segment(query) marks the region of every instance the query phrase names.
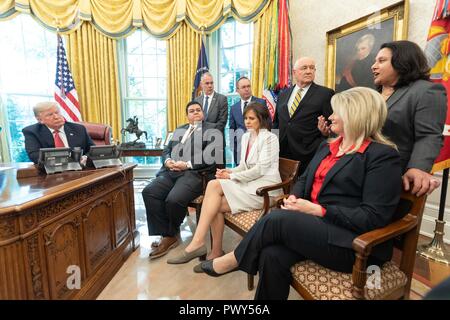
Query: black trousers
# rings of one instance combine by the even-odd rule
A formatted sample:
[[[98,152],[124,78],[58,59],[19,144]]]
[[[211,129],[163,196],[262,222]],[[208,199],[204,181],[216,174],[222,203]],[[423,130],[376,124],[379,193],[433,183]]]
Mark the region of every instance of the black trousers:
[[[202,177],[197,172],[191,171],[186,171],[182,173],[166,171],[161,173],[148,185],[143,189],[142,194],[146,209],[147,221],[148,225],[149,235],[176,236],[180,231],[180,226],[186,215],[188,203],[203,193]]]
[[[279,209],[274,210],[264,217],[253,226],[235,250],[235,255],[239,264],[239,269],[254,275],[259,271],[259,281],[255,296],[256,300],[265,299],[284,300],[288,298],[290,286],[292,279],[290,267],[299,262],[307,259],[312,260],[325,267],[342,272],[350,273],[355,260],[354,251],[350,248],[338,247],[328,244],[328,225],[321,218],[297,212]],[[369,259],[370,265],[375,262]]]

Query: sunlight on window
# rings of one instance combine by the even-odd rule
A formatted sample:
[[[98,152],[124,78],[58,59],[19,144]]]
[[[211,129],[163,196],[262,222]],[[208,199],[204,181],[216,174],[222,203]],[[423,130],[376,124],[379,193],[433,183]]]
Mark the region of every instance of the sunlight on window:
[[[144,31],[138,30],[125,39],[126,43],[124,52],[126,63],[126,73],[121,75],[126,84],[126,89],[124,93],[125,108],[124,111],[124,122],[129,118],[138,117],[140,129],[146,131],[148,135],[148,141],[142,140],[150,145],[155,143],[157,138],[161,138],[164,141],[167,129],[167,114],[166,110],[167,106],[166,42],[157,40],[149,34]],[[133,161],[143,164],[160,164],[160,159],[156,157],[135,157]],[[122,141],[132,141],[136,137],[128,135],[122,137]]]
[[[12,162],[19,162],[30,161],[24,149],[24,139],[21,129],[36,122],[31,108],[39,101],[53,100],[53,93],[56,62],[56,51],[57,47],[56,34],[49,31],[36,22],[30,15],[22,14],[14,18],[0,23],[0,37],[2,43],[0,53],[0,94],[4,104],[2,112],[6,114],[8,126],[8,146]]]
[[[218,54],[219,58],[219,85],[217,89],[220,93],[227,96],[229,108],[240,99],[236,91],[236,82],[240,77],[245,76],[251,78],[251,69],[253,38],[253,24],[243,24],[238,22],[233,19],[230,19],[219,28],[218,46],[219,50]],[[228,123],[225,130],[226,144],[226,160],[228,164],[233,163],[232,154],[229,141]]]

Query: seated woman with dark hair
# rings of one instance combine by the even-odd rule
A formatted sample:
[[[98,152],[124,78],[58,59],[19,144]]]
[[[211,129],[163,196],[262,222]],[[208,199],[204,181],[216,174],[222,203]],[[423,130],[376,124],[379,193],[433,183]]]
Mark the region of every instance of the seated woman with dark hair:
[[[381,134],[381,129],[385,121],[387,112],[386,104],[379,93],[372,89],[357,87],[334,95],[331,100],[333,111],[331,129],[338,137],[333,140],[322,143],[306,170],[294,187],[292,195],[285,199],[281,210],[273,210],[254,225],[234,251],[216,259],[202,263],[201,267],[208,275],[219,276],[237,268],[253,275],[259,271],[259,281],[255,299],[287,299],[292,278],[290,268],[297,262],[309,259],[336,271],[351,272],[355,259],[355,254],[352,248],[353,239],[366,232],[385,226],[390,223],[400,198],[401,188],[401,173],[400,158],[395,146]],[[392,245],[382,245],[374,249],[367,263],[380,265],[392,257]]]
[[[181,256],[170,259],[166,262],[170,264],[186,263],[195,258],[206,254],[205,238],[210,226],[213,239],[213,245],[212,250],[207,258],[211,259],[223,255],[222,246],[222,239],[224,227],[224,218],[223,213],[230,212],[235,213],[263,208],[263,197],[256,196],[256,190],[261,187],[282,182],[279,172],[279,144],[277,136],[269,131],[271,126],[270,115],[268,109],[260,103],[252,102],[244,110],[244,121],[247,131],[242,137],[241,160],[239,166],[232,169],[217,169],[216,180],[209,181],[205,194],[199,222],[191,243],[186,247]],[[270,197],[275,197],[283,193],[281,189],[269,192]],[[199,264],[193,271],[201,272]]]

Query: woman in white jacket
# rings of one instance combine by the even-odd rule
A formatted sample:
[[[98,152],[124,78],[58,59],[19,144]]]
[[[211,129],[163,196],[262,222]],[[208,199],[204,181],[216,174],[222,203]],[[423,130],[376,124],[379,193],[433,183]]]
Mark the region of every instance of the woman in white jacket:
[[[209,182],[207,186],[200,217],[196,231],[190,244],[186,247],[181,255],[168,260],[168,264],[177,264],[186,263],[195,258],[206,254],[205,238],[210,226],[213,240],[213,247],[206,259],[210,260],[223,255],[222,246],[222,240],[224,228],[224,218],[223,214],[230,211],[234,214],[239,212],[263,209],[263,197],[256,196],[256,189],[281,182],[278,168],[279,164],[279,144],[278,137],[270,131],[271,124],[269,110],[258,102],[252,102],[244,110],[244,121],[247,131],[242,137],[241,147],[241,158],[239,166],[232,169],[218,169],[216,173],[216,179]],[[281,194],[282,190],[276,190],[269,193],[272,198]],[[201,272],[201,268],[193,268],[197,272]]]

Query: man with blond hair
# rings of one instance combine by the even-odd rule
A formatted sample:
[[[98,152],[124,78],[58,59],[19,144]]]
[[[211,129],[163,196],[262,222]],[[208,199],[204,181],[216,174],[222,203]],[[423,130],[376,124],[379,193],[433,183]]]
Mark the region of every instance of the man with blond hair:
[[[325,139],[317,127],[319,115],[327,118],[332,114],[331,103],[331,98],[334,94],[333,90],[314,83],[316,67],[314,59],[307,57],[302,57],[295,62],[293,73],[295,85],[287,89],[281,93],[278,99],[274,120],[274,128],[279,130],[280,152],[280,157],[301,161],[299,173],[303,173],[316,151],[320,143]]]
[[[83,150],[83,153],[87,153],[92,145],[94,145],[84,126],[76,123],[66,122],[60,111],[58,104],[55,102],[40,102],[34,106],[33,111],[38,123],[25,127],[22,131],[25,138],[25,149],[31,161],[38,164],[39,150],[43,148],[68,147],[72,148],[79,147]]]

